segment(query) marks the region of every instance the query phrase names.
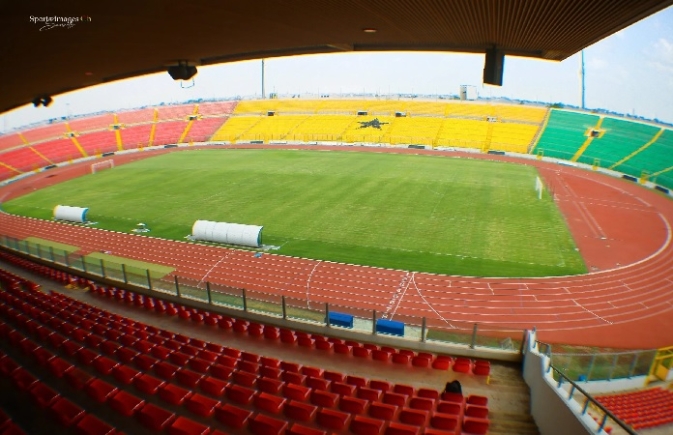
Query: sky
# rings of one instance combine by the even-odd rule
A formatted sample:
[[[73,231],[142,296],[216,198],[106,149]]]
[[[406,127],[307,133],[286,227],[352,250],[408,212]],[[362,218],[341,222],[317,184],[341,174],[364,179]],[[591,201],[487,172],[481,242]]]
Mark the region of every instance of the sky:
[[[361,52],[323,55],[311,55],[265,59],[266,93],[313,95],[326,94],[364,93],[384,95],[410,94],[427,95],[442,95],[457,94],[461,85],[474,85],[480,97],[491,98],[499,97],[580,106],[580,55],[576,54],[561,62],[506,56],[502,87],[481,85],[484,54],[465,54],[441,52]],[[585,49],[586,108],[596,108],[673,123],[673,7],[669,7]],[[51,106],[38,108],[28,105],[0,115],[0,132],[6,132],[49,119],[199,99],[220,99],[261,97],[261,59],[199,68],[192,87],[184,88],[165,72],[88,88],[78,91],[55,96]]]

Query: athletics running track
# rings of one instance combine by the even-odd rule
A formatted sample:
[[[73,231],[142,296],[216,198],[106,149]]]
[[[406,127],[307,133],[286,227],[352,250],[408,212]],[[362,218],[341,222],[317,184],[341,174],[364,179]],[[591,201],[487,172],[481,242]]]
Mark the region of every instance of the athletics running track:
[[[79,246],[84,254],[95,251],[109,251],[114,255],[172,266],[178,276],[275,295],[284,295],[314,306],[326,302],[337,305],[348,305],[357,310],[376,310],[389,319],[409,321],[409,316],[426,317],[430,326],[469,331],[476,321],[482,330],[520,330],[536,326],[541,340],[549,342],[624,348],[653,348],[673,345],[673,247],[671,243],[671,223],[673,219],[673,201],[658,193],[629,182],[584,170],[549,163],[502,156],[394,148],[291,146],[272,146],[278,148],[426,154],[455,158],[483,158],[536,166],[555,197],[590,272],[582,276],[513,279],[459,277],[374,268],[265,254],[258,259],[250,252],[113,232],[8,215],[0,213],[0,233],[21,239],[31,236]],[[88,172],[87,164],[44,172],[4,187],[0,193],[0,201]],[[157,152],[146,152],[115,157],[116,164],[149,156]],[[236,145],[235,148],[264,148],[256,145]]]

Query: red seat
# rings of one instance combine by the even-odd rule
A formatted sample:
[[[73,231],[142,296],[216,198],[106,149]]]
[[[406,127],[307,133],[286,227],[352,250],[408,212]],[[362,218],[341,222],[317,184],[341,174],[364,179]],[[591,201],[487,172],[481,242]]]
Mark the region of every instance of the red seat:
[[[220,364],[215,364],[210,367],[210,372],[212,376],[223,380],[227,380],[231,376],[234,369],[232,367],[228,367]]]
[[[232,384],[227,387],[225,391],[226,397],[237,403],[244,405],[248,405],[252,402],[255,392],[254,390],[249,388],[237,385]]]
[[[355,357],[365,358],[369,358],[371,354],[371,349],[369,349],[362,347],[354,347],[352,350]]]
[[[60,397],[59,393],[43,383],[39,381],[33,385],[29,391],[31,398],[37,403],[39,407],[44,408],[48,408]]]
[[[90,397],[101,403],[105,402],[111,397],[118,392],[118,388],[100,379],[95,379],[90,382],[84,387],[85,391]]]
[[[92,414],[87,414],[79,420],[75,426],[75,433],[79,435],[111,435],[116,432],[115,428],[111,425],[101,420]]]
[[[110,356],[114,356],[119,348],[121,347],[119,344],[113,341],[107,340],[108,341],[104,341],[100,344],[100,348],[103,354]]]
[[[395,422],[391,422],[385,431],[384,435],[418,435],[420,431],[420,427],[416,426],[402,424]]]
[[[465,401],[465,398],[461,393],[449,392],[443,392],[441,395],[441,400],[461,404],[461,408],[463,404],[464,405]]]
[[[218,401],[210,398],[200,394],[196,393],[186,399],[185,403],[185,407],[192,412],[198,415],[205,417],[209,417],[213,415],[215,408],[221,403]]]
[[[276,379],[272,379],[264,377],[260,377],[257,381],[257,390],[272,394],[277,394],[281,391],[283,386],[284,386],[284,382]]]
[[[51,414],[65,427],[69,427],[78,421],[85,415],[85,411],[80,407],[69,400],[62,397],[58,399],[51,405],[50,410]]]
[[[303,366],[301,369],[301,373],[304,375],[311,377],[318,378],[322,378],[324,374],[324,370],[320,368],[311,367],[307,366]]]
[[[298,423],[295,423],[290,426],[286,432],[286,435],[328,435],[325,431],[310,427],[302,425]]]
[[[372,359],[374,360],[386,362],[390,361],[391,357],[391,353],[388,352],[383,350],[376,350],[372,351]]]
[[[266,412],[274,414],[278,414],[281,410],[286,400],[286,399],[281,397],[269,394],[270,393],[260,392],[254,399],[253,403],[255,407]]]
[[[133,380],[134,386],[140,391],[146,394],[154,395],[166,384],[165,381],[156,378],[150,375],[146,374],[142,374]]]
[[[144,406],[141,410],[136,413],[136,418],[146,427],[155,431],[163,431],[168,425],[172,423],[175,418],[175,414],[165,409],[150,403]]]
[[[478,419],[469,417],[465,417],[463,420],[462,432],[465,434],[483,435],[487,433],[489,428],[489,420],[483,419]]]
[[[93,365],[98,372],[103,375],[109,375],[119,364],[118,362],[114,361],[109,358],[101,356],[94,360]]]
[[[437,403],[436,410],[441,413],[459,416],[462,417],[462,410],[463,408],[461,403],[452,402],[446,401],[441,401]]]
[[[468,405],[465,409],[465,416],[470,417],[481,419],[485,419],[488,418],[488,412],[489,414],[488,408],[484,406],[474,405]]]
[[[385,381],[377,380],[371,380],[369,383],[369,387],[373,389],[382,390],[380,391],[386,392],[391,390],[391,386],[389,382]]]
[[[423,356],[415,356],[411,358],[412,366],[417,367],[430,367],[431,363],[431,359]]]
[[[346,383],[352,385],[354,385],[358,387],[366,387],[367,385],[367,379],[358,376],[348,375],[346,378]]]
[[[286,383],[283,388],[283,394],[286,398],[294,400],[302,401],[306,401],[311,393],[311,389],[307,387],[295,384]]]
[[[132,367],[126,365],[120,364],[113,369],[112,374],[115,379],[123,384],[128,385],[132,383],[134,379],[140,375],[140,371]]]
[[[86,365],[91,365],[95,359],[99,357],[99,354],[87,348],[80,348],[77,352],[77,359],[81,364]]]
[[[350,426],[350,431],[357,435],[380,435],[384,426],[384,421],[374,418],[365,417],[360,415],[356,415],[352,420]]]
[[[459,419],[455,415],[445,414],[436,412],[431,415],[430,423],[432,427],[448,431],[455,431],[459,424]]]
[[[400,407],[405,406],[408,398],[406,395],[397,393],[389,392],[384,392],[382,399],[383,403],[395,405]]]
[[[200,373],[195,372],[185,368],[181,368],[175,372],[175,377],[180,384],[190,388],[195,388],[204,376]]]
[[[63,376],[70,386],[74,388],[79,390],[83,389],[86,385],[94,379],[94,377],[76,367],[74,367],[67,371]]]
[[[425,410],[411,409],[407,408],[403,408],[398,416],[399,422],[415,426],[423,426],[426,422],[429,412]]]
[[[154,367],[154,371],[159,377],[164,379],[170,381],[174,378],[176,372],[178,371],[179,367],[169,363],[163,361],[159,361]]]
[[[129,417],[133,416],[136,412],[144,406],[145,402],[144,400],[125,391],[119,391],[109,399],[108,403],[111,408],[123,415]]]
[[[198,354],[197,357],[206,360],[206,361],[215,362],[219,356],[218,353],[206,349],[202,349]]]
[[[151,370],[159,361],[155,358],[145,354],[141,354],[135,357],[133,361],[135,366],[146,372]]]
[[[348,423],[350,418],[350,414],[339,411],[324,408],[319,410],[317,414],[316,420],[319,425],[325,427],[329,429],[338,430],[343,430]]]
[[[439,393],[437,390],[426,388],[420,388],[417,392],[417,396],[419,397],[430,398],[435,400],[439,398]]]
[[[264,326],[263,334],[266,339],[275,339],[273,340],[280,338],[280,330],[278,327],[267,325]]]
[[[340,343],[335,343],[334,346],[334,351],[335,353],[344,354],[350,354],[352,349],[352,346]]]
[[[350,396],[354,395],[357,386],[338,382],[332,382],[331,387],[331,392],[344,396]]]
[[[151,355],[161,360],[163,360],[167,359],[170,354],[175,351],[163,346],[158,345],[151,349]]]
[[[478,362],[477,360],[473,369],[473,374],[481,376],[488,376],[490,373],[490,362],[488,361],[484,361],[478,360]]]
[[[181,352],[175,351],[169,355],[168,358],[170,361],[179,366],[185,366],[193,357],[190,355]]]
[[[57,356],[49,361],[47,365],[51,373],[55,376],[59,378],[63,377],[65,373],[66,373],[74,367],[73,365]]]
[[[206,376],[202,378],[199,384],[201,390],[210,395],[218,397],[223,395],[228,384],[226,381],[215,378],[210,376]]]
[[[278,419],[261,414],[257,414],[249,421],[249,431],[256,435],[284,435],[286,429],[288,425],[287,421]]]
[[[251,387],[255,386],[257,380],[257,376],[253,374],[243,371],[235,371],[232,376],[233,382],[237,384],[242,386]]]
[[[231,357],[226,355],[219,355],[216,359],[217,363],[225,366],[228,367],[234,368],[238,366],[239,362],[240,361],[236,358]],[[246,362],[249,364],[253,364],[255,363]]]
[[[488,404],[488,399],[486,396],[474,395],[469,395],[466,402],[467,404],[483,406],[487,406]]]
[[[281,361],[280,368],[286,372],[301,373],[303,366],[302,364],[294,363],[286,361]]]
[[[448,370],[450,366],[451,362],[451,360],[450,359],[442,358],[439,357],[432,362],[432,367],[433,369],[442,370]]]
[[[190,360],[188,364],[190,368],[198,372],[203,373],[207,373],[213,364],[209,361],[199,358],[194,358]]]
[[[202,424],[183,416],[179,416],[171,425],[168,429],[168,435],[205,435],[210,432],[210,428],[206,425]]]
[[[89,348],[96,348],[100,346],[100,344],[106,341],[105,339],[99,336],[94,334],[91,334],[87,336],[85,340],[86,344]]]
[[[327,390],[329,389],[330,381],[320,378],[308,377],[305,382],[306,386],[313,389],[322,390]]]
[[[252,412],[227,403],[220,406],[215,409],[215,416],[217,420],[230,427],[235,429],[242,428],[246,423],[252,414]]]
[[[160,398],[168,403],[175,405],[182,405],[186,399],[194,393],[186,389],[173,384],[167,383],[157,391]]]
[[[296,384],[300,385],[304,383],[306,376],[299,373],[284,371],[281,376],[282,380],[286,382],[287,383]]]
[[[356,395],[360,398],[372,401],[376,401],[380,400],[382,393],[380,390],[378,390],[366,387],[358,387]]]
[[[325,371],[323,375],[324,378],[333,382],[339,382],[344,383],[346,377],[343,373],[329,371]]]
[[[320,350],[329,351],[333,349],[334,345],[334,344],[328,341],[315,341],[315,345],[316,349]]]
[[[339,404],[339,409],[342,411],[347,412],[351,414],[359,414],[363,413],[366,406],[368,402],[367,400],[348,396],[341,397]]]
[[[313,390],[310,396],[310,400],[312,404],[328,408],[334,408],[339,398],[338,394],[320,390]]]
[[[311,421],[315,415],[319,407],[312,405],[293,400],[288,400],[284,407],[284,414],[289,418],[294,420],[305,421]]]
[[[368,415],[374,418],[385,420],[392,420],[395,415],[398,408],[394,405],[377,402],[372,402],[368,410]]]
[[[432,410],[435,405],[434,399],[423,397],[411,397],[409,404],[410,408],[424,410]]]
[[[50,359],[54,357],[54,354],[48,350],[42,347],[39,347],[33,351],[32,354],[33,359],[41,366],[45,367]]]
[[[127,364],[135,360],[140,354],[140,353],[130,348],[124,347],[120,347],[116,352],[116,357],[123,363]]]

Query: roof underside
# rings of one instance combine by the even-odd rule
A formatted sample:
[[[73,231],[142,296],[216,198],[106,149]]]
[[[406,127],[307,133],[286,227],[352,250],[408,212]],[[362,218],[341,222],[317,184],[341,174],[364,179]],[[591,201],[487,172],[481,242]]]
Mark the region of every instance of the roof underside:
[[[33,0],[29,2],[9,1],[0,3],[0,16],[4,17],[0,31],[0,84],[0,112],[31,102],[37,95],[52,95],[96,84],[165,70],[166,66],[179,60],[188,60],[198,65],[286,55],[356,51],[421,50],[483,53],[488,48],[495,46],[506,54],[539,58],[559,61],[643,18],[673,4],[673,0],[254,0],[198,0],[186,1],[150,0],[122,0],[99,2],[80,0]],[[88,17],[69,28],[39,29],[45,24],[31,22],[31,17],[55,16]],[[376,29],[375,33],[362,32],[366,28]]]

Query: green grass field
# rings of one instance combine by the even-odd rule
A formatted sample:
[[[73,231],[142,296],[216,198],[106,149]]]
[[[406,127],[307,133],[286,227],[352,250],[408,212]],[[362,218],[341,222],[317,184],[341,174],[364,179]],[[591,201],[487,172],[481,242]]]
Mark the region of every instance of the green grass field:
[[[148,224],[151,236],[184,240],[196,219],[263,225],[263,244],[281,247],[274,253],[351,263],[437,273],[479,276],[543,276],[584,273],[586,269],[560,213],[547,194],[539,201],[534,189],[537,173],[534,168],[521,165],[444,157],[370,153],[273,150],[192,150],[172,153],[124,165],[47,188],[2,204],[6,212],[51,219],[54,205],[90,207],[88,218],[97,222],[96,227],[128,232],[140,222]]]

